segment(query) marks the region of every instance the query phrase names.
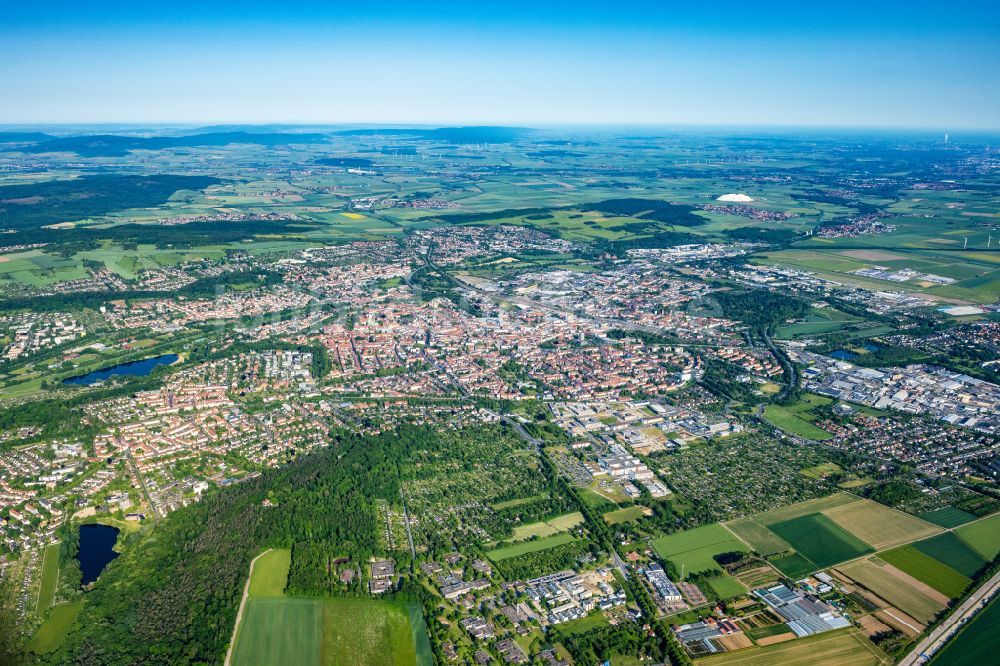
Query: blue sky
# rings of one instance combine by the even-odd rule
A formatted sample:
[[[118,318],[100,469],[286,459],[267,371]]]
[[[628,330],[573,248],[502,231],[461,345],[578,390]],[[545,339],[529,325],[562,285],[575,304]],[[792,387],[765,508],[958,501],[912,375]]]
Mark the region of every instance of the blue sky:
[[[773,124],[922,127],[939,129],[1000,128],[1000,9],[986,2],[671,2],[390,2],[170,2],[39,2],[6,3],[0,21],[0,123],[106,122],[175,123],[281,122],[322,123],[693,124]]]

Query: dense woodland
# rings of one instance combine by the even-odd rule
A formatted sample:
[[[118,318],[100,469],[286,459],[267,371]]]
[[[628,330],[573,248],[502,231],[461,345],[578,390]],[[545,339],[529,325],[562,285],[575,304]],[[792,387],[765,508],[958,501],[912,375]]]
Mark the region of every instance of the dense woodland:
[[[325,579],[326,560],[321,551],[361,562],[378,551],[376,516],[372,500],[396,498],[409,461],[437,445],[440,436],[429,428],[407,427],[374,438],[340,431],[331,434],[331,446],[253,479],[216,492],[124,540],[123,554],[102,573],[101,584],[85,595],[86,603],[66,642],[50,658],[51,663],[100,664],[128,664],[145,663],[192,664],[221,661],[228,642],[251,559],[267,547],[292,547],[295,554],[289,584],[293,590],[320,592],[332,590]]]

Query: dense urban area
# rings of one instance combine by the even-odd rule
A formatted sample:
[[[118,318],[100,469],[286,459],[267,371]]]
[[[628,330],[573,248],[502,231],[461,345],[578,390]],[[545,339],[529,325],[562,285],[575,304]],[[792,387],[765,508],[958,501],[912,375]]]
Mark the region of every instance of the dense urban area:
[[[16,664],[294,664],[797,665],[954,664],[998,646],[1000,565],[1000,159],[996,137],[844,132],[755,135],[717,131],[545,131],[503,127],[381,128],[254,128],[77,133],[0,132],[0,662]]]

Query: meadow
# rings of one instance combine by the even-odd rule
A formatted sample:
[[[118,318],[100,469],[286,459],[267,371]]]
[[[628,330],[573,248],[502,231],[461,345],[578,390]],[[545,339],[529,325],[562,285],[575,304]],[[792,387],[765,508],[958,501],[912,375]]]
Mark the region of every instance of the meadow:
[[[56,650],[62,643],[83,606],[83,601],[61,604],[53,607],[46,619],[30,638],[26,646],[27,651],[36,654],[45,654]]]
[[[604,520],[610,525],[614,525],[626,522],[630,522],[639,519],[648,513],[649,508],[641,506],[633,506],[607,512],[603,514]]]
[[[288,574],[291,561],[291,551],[287,549],[272,549],[260,557],[254,562],[249,587],[249,596],[254,597],[279,597],[284,596],[284,590],[287,584]]]
[[[39,592],[36,613],[41,616],[53,603],[58,581],[59,563],[59,550],[61,546],[57,543],[48,545],[44,548],[41,566],[41,572],[39,584]]]
[[[512,541],[522,541],[533,537],[544,538],[569,530],[583,522],[583,515],[579,512],[574,512],[543,521],[515,527]]]
[[[486,554],[490,559],[496,562],[526,554],[552,548],[577,541],[577,537],[567,532],[562,532],[548,537],[523,541],[490,550]]]

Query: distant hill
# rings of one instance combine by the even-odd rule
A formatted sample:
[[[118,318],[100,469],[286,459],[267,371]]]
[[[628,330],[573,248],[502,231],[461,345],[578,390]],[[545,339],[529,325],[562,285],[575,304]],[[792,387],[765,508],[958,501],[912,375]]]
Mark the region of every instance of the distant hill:
[[[158,150],[170,148],[218,146],[241,143],[271,146],[294,144],[313,144],[327,142],[327,135],[316,133],[259,133],[237,132],[213,132],[209,133],[171,137],[166,136],[150,137],[141,137],[117,135],[87,135],[41,140],[33,145],[19,147],[11,150],[34,153],[63,152],[72,152],[85,157],[123,156],[134,150]]]
[[[8,132],[0,131],[0,143],[20,143],[39,142],[54,139],[54,136],[40,132]]]
[[[345,130],[336,133],[343,136],[404,136],[418,139],[463,144],[480,144],[509,143],[517,140],[534,130],[528,128],[493,126],[465,126],[463,127],[445,127],[429,129],[415,128],[372,128]]]
[[[220,182],[217,178],[198,176],[164,175],[148,176],[98,175],[68,180],[61,180],[30,184],[0,186],[0,229],[26,230],[68,221],[74,221],[131,208],[142,208],[160,205],[176,192],[183,189],[198,190]]]

